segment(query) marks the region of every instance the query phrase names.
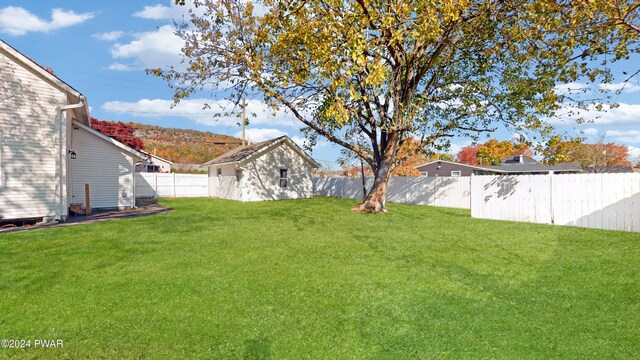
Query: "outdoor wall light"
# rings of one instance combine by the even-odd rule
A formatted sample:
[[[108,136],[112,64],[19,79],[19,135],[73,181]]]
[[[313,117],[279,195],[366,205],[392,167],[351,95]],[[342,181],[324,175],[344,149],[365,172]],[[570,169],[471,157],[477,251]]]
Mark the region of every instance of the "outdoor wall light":
[[[72,160],[77,158],[77,154],[74,152],[76,151],[70,150],[69,149],[70,159],[72,159]]]

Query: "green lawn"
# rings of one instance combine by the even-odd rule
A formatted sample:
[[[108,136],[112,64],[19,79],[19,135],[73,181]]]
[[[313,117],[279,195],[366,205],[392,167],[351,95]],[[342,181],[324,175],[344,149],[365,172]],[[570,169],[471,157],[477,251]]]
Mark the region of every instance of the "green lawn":
[[[549,358],[640,359],[640,234],[470,219],[468,211],[408,205],[391,204],[388,215],[366,215],[349,211],[356,201],[325,198],[307,200],[247,203],[208,199],[168,199],[161,202],[176,211],[149,217],[0,235],[0,339],[63,339],[63,349],[0,349],[0,357],[33,358],[49,357],[84,358],[316,358],[339,359],[362,358],[473,358],[545,359]]]

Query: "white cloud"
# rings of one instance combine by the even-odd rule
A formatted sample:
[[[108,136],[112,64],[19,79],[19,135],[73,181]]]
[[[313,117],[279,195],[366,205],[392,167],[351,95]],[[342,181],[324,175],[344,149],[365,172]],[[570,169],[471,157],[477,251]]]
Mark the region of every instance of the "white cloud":
[[[23,35],[29,32],[48,32],[54,30],[79,24],[94,17],[92,13],[78,13],[57,8],[52,10],[51,15],[51,20],[49,21],[40,18],[36,15],[21,7],[8,6],[4,8],[0,9],[0,32],[15,36]]]
[[[547,119],[551,124],[564,124],[571,123],[582,117],[586,121],[592,122],[594,124],[640,124],[640,104],[634,104],[620,103],[618,108],[609,108],[605,105],[605,110],[599,112],[593,104],[586,109],[579,109],[575,107],[568,106],[558,111],[556,117]]]
[[[605,132],[606,137],[610,137],[617,142],[626,143],[640,143],[640,130],[609,130]]]
[[[635,163],[640,162],[640,148],[638,147],[630,146],[626,146],[628,147],[629,155],[630,155],[628,159],[633,162]]]
[[[115,41],[119,39],[125,33],[122,31],[112,31],[110,32],[96,33],[91,36],[94,38],[103,41]]]
[[[600,89],[605,90],[614,91],[618,91],[622,90],[624,92],[635,92],[640,91],[640,85],[631,83],[630,82],[624,83],[626,82],[618,82],[620,83],[604,84],[600,84],[599,87]]]
[[[582,134],[590,136],[594,136],[598,134],[599,132],[599,130],[595,128],[591,127],[581,130],[581,132]]]
[[[462,149],[463,148],[472,144],[472,142],[470,141],[464,141],[466,142],[458,143],[451,143],[449,150],[447,152],[456,156]]]
[[[136,69],[130,66],[129,65],[116,62],[114,63],[113,63],[108,66],[107,67],[108,70],[121,71],[131,71]]]
[[[171,19],[174,12],[174,8],[166,6],[160,4],[156,4],[158,5],[146,6],[140,11],[134,13],[133,16],[148,19]]]
[[[166,5],[159,4],[147,6],[133,14],[134,17],[155,20],[170,20],[174,19],[176,20],[183,17],[187,18],[189,15],[189,11],[193,11],[197,14],[201,15],[205,13],[205,6],[196,7],[192,2],[188,1],[183,5],[176,5],[174,0],[169,0]]]
[[[234,114],[224,114],[233,111],[233,103],[227,100],[189,99],[181,101],[176,107],[171,108],[172,101],[163,99],[142,99],[135,102],[112,101],[102,104],[102,110],[119,113],[127,113],[133,116],[142,117],[176,116],[190,119],[201,124],[213,126],[234,126],[240,122],[240,118]],[[259,100],[247,99],[247,116],[250,125],[270,125],[300,127],[299,123],[283,110],[277,112],[274,116],[266,104]],[[205,104],[209,104],[211,108],[203,109]],[[241,110],[235,109],[238,114]]]
[[[169,0],[166,5],[158,4],[147,6],[133,14],[134,17],[155,20],[165,20],[178,19],[184,17],[188,17],[189,11],[192,11],[200,15],[205,13],[205,6],[196,7],[192,2],[186,2],[185,5],[176,5],[174,0]],[[266,7],[261,2],[253,1],[254,11],[254,15],[262,15],[266,13]],[[246,0],[242,2],[248,2]]]
[[[583,92],[590,87],[589,86],[588,84],[582,83],[572,82],[574,83],[559,84],[554,87],[554,90],[557,94],[562,95],[570,94],[574,93]]]
[[[268,128],[249,128],[245,130],[246,135],[246,139],[252,142],[259,142],[276,138],[285,135],[289,135],[283,131],[278,129]],[[241,138],[243,132],[239,131],[233,136]]]
[[[640,136],[640,130],[607,130],[606,132],[606,136],[618,137],[625,136]]]
[[[137,68],[141,69],[145,68],[162,67],[169,65],[179,66],[181,55],[181,49],[185,42],[176,35],[174,26],[170,25],[159,27],[157,31],[138,33],[134,35],[134,40],[125,44],[115,44],[111,49],[111,54],[114,59],[127,59],[131,61],[131,64],[127,64],[129,68]]]

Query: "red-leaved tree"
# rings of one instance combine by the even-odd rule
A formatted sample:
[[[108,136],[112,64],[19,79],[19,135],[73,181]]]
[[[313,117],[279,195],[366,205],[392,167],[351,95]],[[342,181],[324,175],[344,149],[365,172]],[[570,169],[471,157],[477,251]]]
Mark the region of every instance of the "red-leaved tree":
[[[473,165],[478,165],[477,156],[478,151],[482,144],[478,144],[474,145],[469,145],[464,147],[458,152],[457,157],[457,161],[468,164]]]
[[[91,120],[91,126],[96,130],[136,150],[142,150],[144,147],[143,141],[134,135],[135,130],[132,125],[126,123],[106,121],[99,120],[92,117]]]

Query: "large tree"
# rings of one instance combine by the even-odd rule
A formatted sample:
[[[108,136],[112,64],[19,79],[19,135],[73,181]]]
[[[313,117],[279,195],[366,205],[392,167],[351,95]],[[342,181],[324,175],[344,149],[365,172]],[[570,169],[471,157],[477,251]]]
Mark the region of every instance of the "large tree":
[[[558,136],[554,136],[547,144],[543,151],[544,159],[543,161],[548,164],[552,164],[574,162],[579,162],[584,169],[591,172],[599,173],[608,171],[609,168],[622,167],[630,167],[633,165],[629,158],[629,150],[627,146],[608,142],[602,137],[593,143],[586,143],[582,138],[577,138],[565,140]]]
[[[243,96],[260,96],[274,109],[284,108],[300,121],[313,140],[319,135],[360,156],[373,170],[375,177],[373,187],[357,210],[374,212],[385,211],[386,186],[402,144],[413,135],[425,147],[439,149],[453,136],[474,137],[502,126],[515,130],[546,134],[552,129],[540,119],[554,114],[563,98],[554,93],[554,85],[578,80],[583,74],[593,81],[608,81],[606,71],[594,71],[582,62],[598,59],[598,55],[615,50],[623,57],[629,37],[620,36],[616,24],[603,24],[599,17],[585,15],[569,1],[461,0],[368,0],[262,1],[257,6],[245,0],[194,1],[195,8],[188,23],[178,25],[177,34],[185,40],[184,53],[186,69],[149,69],[151,73],[165,78],[175,90],[174,100],[178,101],[202,89],[219,92],[238,103]]]
[[[135,135],[135,128],[129,123],[118,122],[98,120],[98,119],[91,117],[91,126],[96,130],[136,150],[141,150],[145,147],[143,141]]]
[[[479,165],[500,165],[504,159],[511,156],[520,155],[524,155],[532,158],[534,155],[527,143],[523,142],[499,141],[495,139],[491,139],[480,146],[477,151],[476,158]]]

